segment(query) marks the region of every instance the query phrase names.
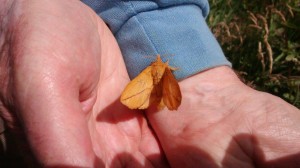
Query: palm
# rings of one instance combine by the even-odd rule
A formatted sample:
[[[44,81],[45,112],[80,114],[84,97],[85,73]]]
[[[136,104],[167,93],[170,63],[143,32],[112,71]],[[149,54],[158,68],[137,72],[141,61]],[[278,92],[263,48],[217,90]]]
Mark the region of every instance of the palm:
[[[133,111],[122,105],[119,100],[120,95],[125,86],[129,81],[125,66],[117,45],[113,37],[105,26],[103,26],[103,34],[100,36],[105,43],[101,43],[101,65],[99,81],[97,88],[97,99],[95,103],[89,119],[89,129],[94,150],[98,158],[103,161],[110,167],[122,167],[126,166],[133,167],[160,167],[162,163],[162,158],[158,143],[148,126],[143,114],[141,111]]]
[[[67,166],[96,167],[103,165],[115,167],[127,165],[131,167],[149,167],[154,166],[158,167],[164,164],[158,143],[148,126],[143,114],[137,111],[131,111],[120,104],[119,99],[122,90],[129,79],[119,50],[113,36],[102,21],[88,8],[79,1],[56,1],[42,2],[33,0],[22,4],[17,1],[16,6],[21,9],[22,17],[16,16],[14,24],[23,25],[15,33],[15,41],[14,46],[19,52],[14,54],[16,64],[13,75],[10,81],[14,81],[15,90],[8,90],[7,94],[15,94],[19,113],[25,126],[24,128],[35,155],[43,164],[62,167]],[[8,109],[12,112],[16,109]]]
[[[158,113],[151,111],[147,111],[147,116],[157,135],[164,150],[169,162],[172,167],[195,167],[200,164],[204,167],[271,167],[275,166],[284,167],[288,165],[295,165],[299,164],[299,144],[292,139],[299,139],[299,125],[300,117],[299,112],[296,108],[273,96],[264,93],[260,93],[245,86],[228,67],[221,67],[210,70],[205,73],[201,73],[185,80],[180,83],[183,94],[182,104],[177,112],[170,112],[165,110]],[[232,75],[226,76],[227,72]]]

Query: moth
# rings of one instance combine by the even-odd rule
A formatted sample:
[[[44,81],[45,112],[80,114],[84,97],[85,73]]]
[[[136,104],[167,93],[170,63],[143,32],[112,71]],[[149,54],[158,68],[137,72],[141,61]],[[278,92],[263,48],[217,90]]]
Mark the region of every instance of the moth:
[[[160,55],[157,55],[156,61],[153,62],[146,68],[135,78],[126,86],[120,98],[121,103],[125,105],[131,109],[145,109],[149,107],[149,105],[156,105],[158,109],[162,109],[166,106],[170,110],[177,110],[181,102],[182,97],[181,93],[180,88],[177,81],[171,72],[177,69],[168,65],[168,62],[163,62],[160,57]]]

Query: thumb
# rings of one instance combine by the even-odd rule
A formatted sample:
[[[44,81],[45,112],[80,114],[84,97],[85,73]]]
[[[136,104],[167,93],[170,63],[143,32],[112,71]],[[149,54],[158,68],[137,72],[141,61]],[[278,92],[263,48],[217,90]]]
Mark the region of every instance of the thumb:
[[[15,105],[18,116],[21,122],[29,143],[38,160],[47,165],[51,165],[55,163],[61,163],[75,165],[86,165],[93,162],[90,160],[93,159],[92,155],[93,153],[87,123],[89,114],[86,110],[84,103],[89,102],[91,105],[95,98],[93,90],[86,99],[81,99],[84,90],[81,94],[82,87],[76,82],[75,78],[68,78],[60,76],[55,72],[52,74],[48,74],[46,75],[42,73],[35,74],[35,79],[29,80],[25,80],[26,85],[18,84],[15,88]]]

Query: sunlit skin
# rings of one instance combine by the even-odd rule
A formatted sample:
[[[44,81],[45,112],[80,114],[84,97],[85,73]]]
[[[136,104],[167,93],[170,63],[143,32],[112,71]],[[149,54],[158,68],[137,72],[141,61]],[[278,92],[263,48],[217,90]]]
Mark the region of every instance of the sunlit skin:
[[[232,167],[270,167],[275,165],[279,167],[298,167],[300,158],[300,110],[278,98],[268,94],[256,91],[243,84],[229,67],[217,67],[197,74],[185,79],[179,83],[182,93],[182,102],[177,111],[170,111],[166,109],[159,111],[152,107],[146,111],[132,110],[121,104],[119,100],[122,91],[129,81],[120,50],[113,36],[102,20],[89,8],[77,0],[64,1],[58,0],[45,1],[35,0],[2,0],[0,8],[1,33],[0,38],[0,106],[2,115],[11,129],[16,129],[14,123],[20,123],[36,159],[44,166],[103,167]]]

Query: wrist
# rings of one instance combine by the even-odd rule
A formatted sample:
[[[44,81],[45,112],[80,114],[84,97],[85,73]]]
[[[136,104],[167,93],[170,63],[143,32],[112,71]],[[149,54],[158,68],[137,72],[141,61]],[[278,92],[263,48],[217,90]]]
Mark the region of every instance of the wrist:
[[[203,88],[207,91],[209,90],[214,91],[226,88],[227,87],[238,84],[243,84],[231,68],[227,66],[221,66],[213,68],[212,68],[199,73],[186,79],[181,82],[182,84],[183,89],[188,88],[193,88],[195,92],[199,91],[199,88]]]
[[[187,134],[193,134],[193,130],[201,130],[210,126],[210,123],[218,123],[223,117],[229,113],[241,102],[246,99],[253,93],[253,90],[241,82],[232,69],[226,66],[222,66],[214,68],[202,72],[188,78],[179,83],[182,94],[182,102],[178,110],[173,113],[164,110],[157,113],[152,112],[151,110],[146,113],[155,130],[159,130],[158,134],[162,133],[165,138],[184,137],[190,137],[192,136]],[[189,126],[189,130],[185,128]]]
[[[204,71],[185,79],[179,83],[182,93],[182,103],[177,112],[172,112],[163,110],[157,113],[149,112],[147,114],[148,118],[156,133],[169,160],[174,161],[174,167],[194,167],[199,164],[205,167],[213,167],[212,164],[217,163],[221,163],[222,157],[221,155],[206,155],[206,153],[214,153],[219,150],[220,144],[226,144],[231,138],[231,129],[227,129],[227,126],[221,127],[224,116],[228,116],[239,103],[246,98],[242,96],[247,92],[252,90],[242,83],[232,69],[227,66],[220,66]],[[219,134],[225,139],[218,141],[216,141],[212,135]],[[212,158],[210,161],[208,157]],[[239,100],[237,102],[233,100]]]

